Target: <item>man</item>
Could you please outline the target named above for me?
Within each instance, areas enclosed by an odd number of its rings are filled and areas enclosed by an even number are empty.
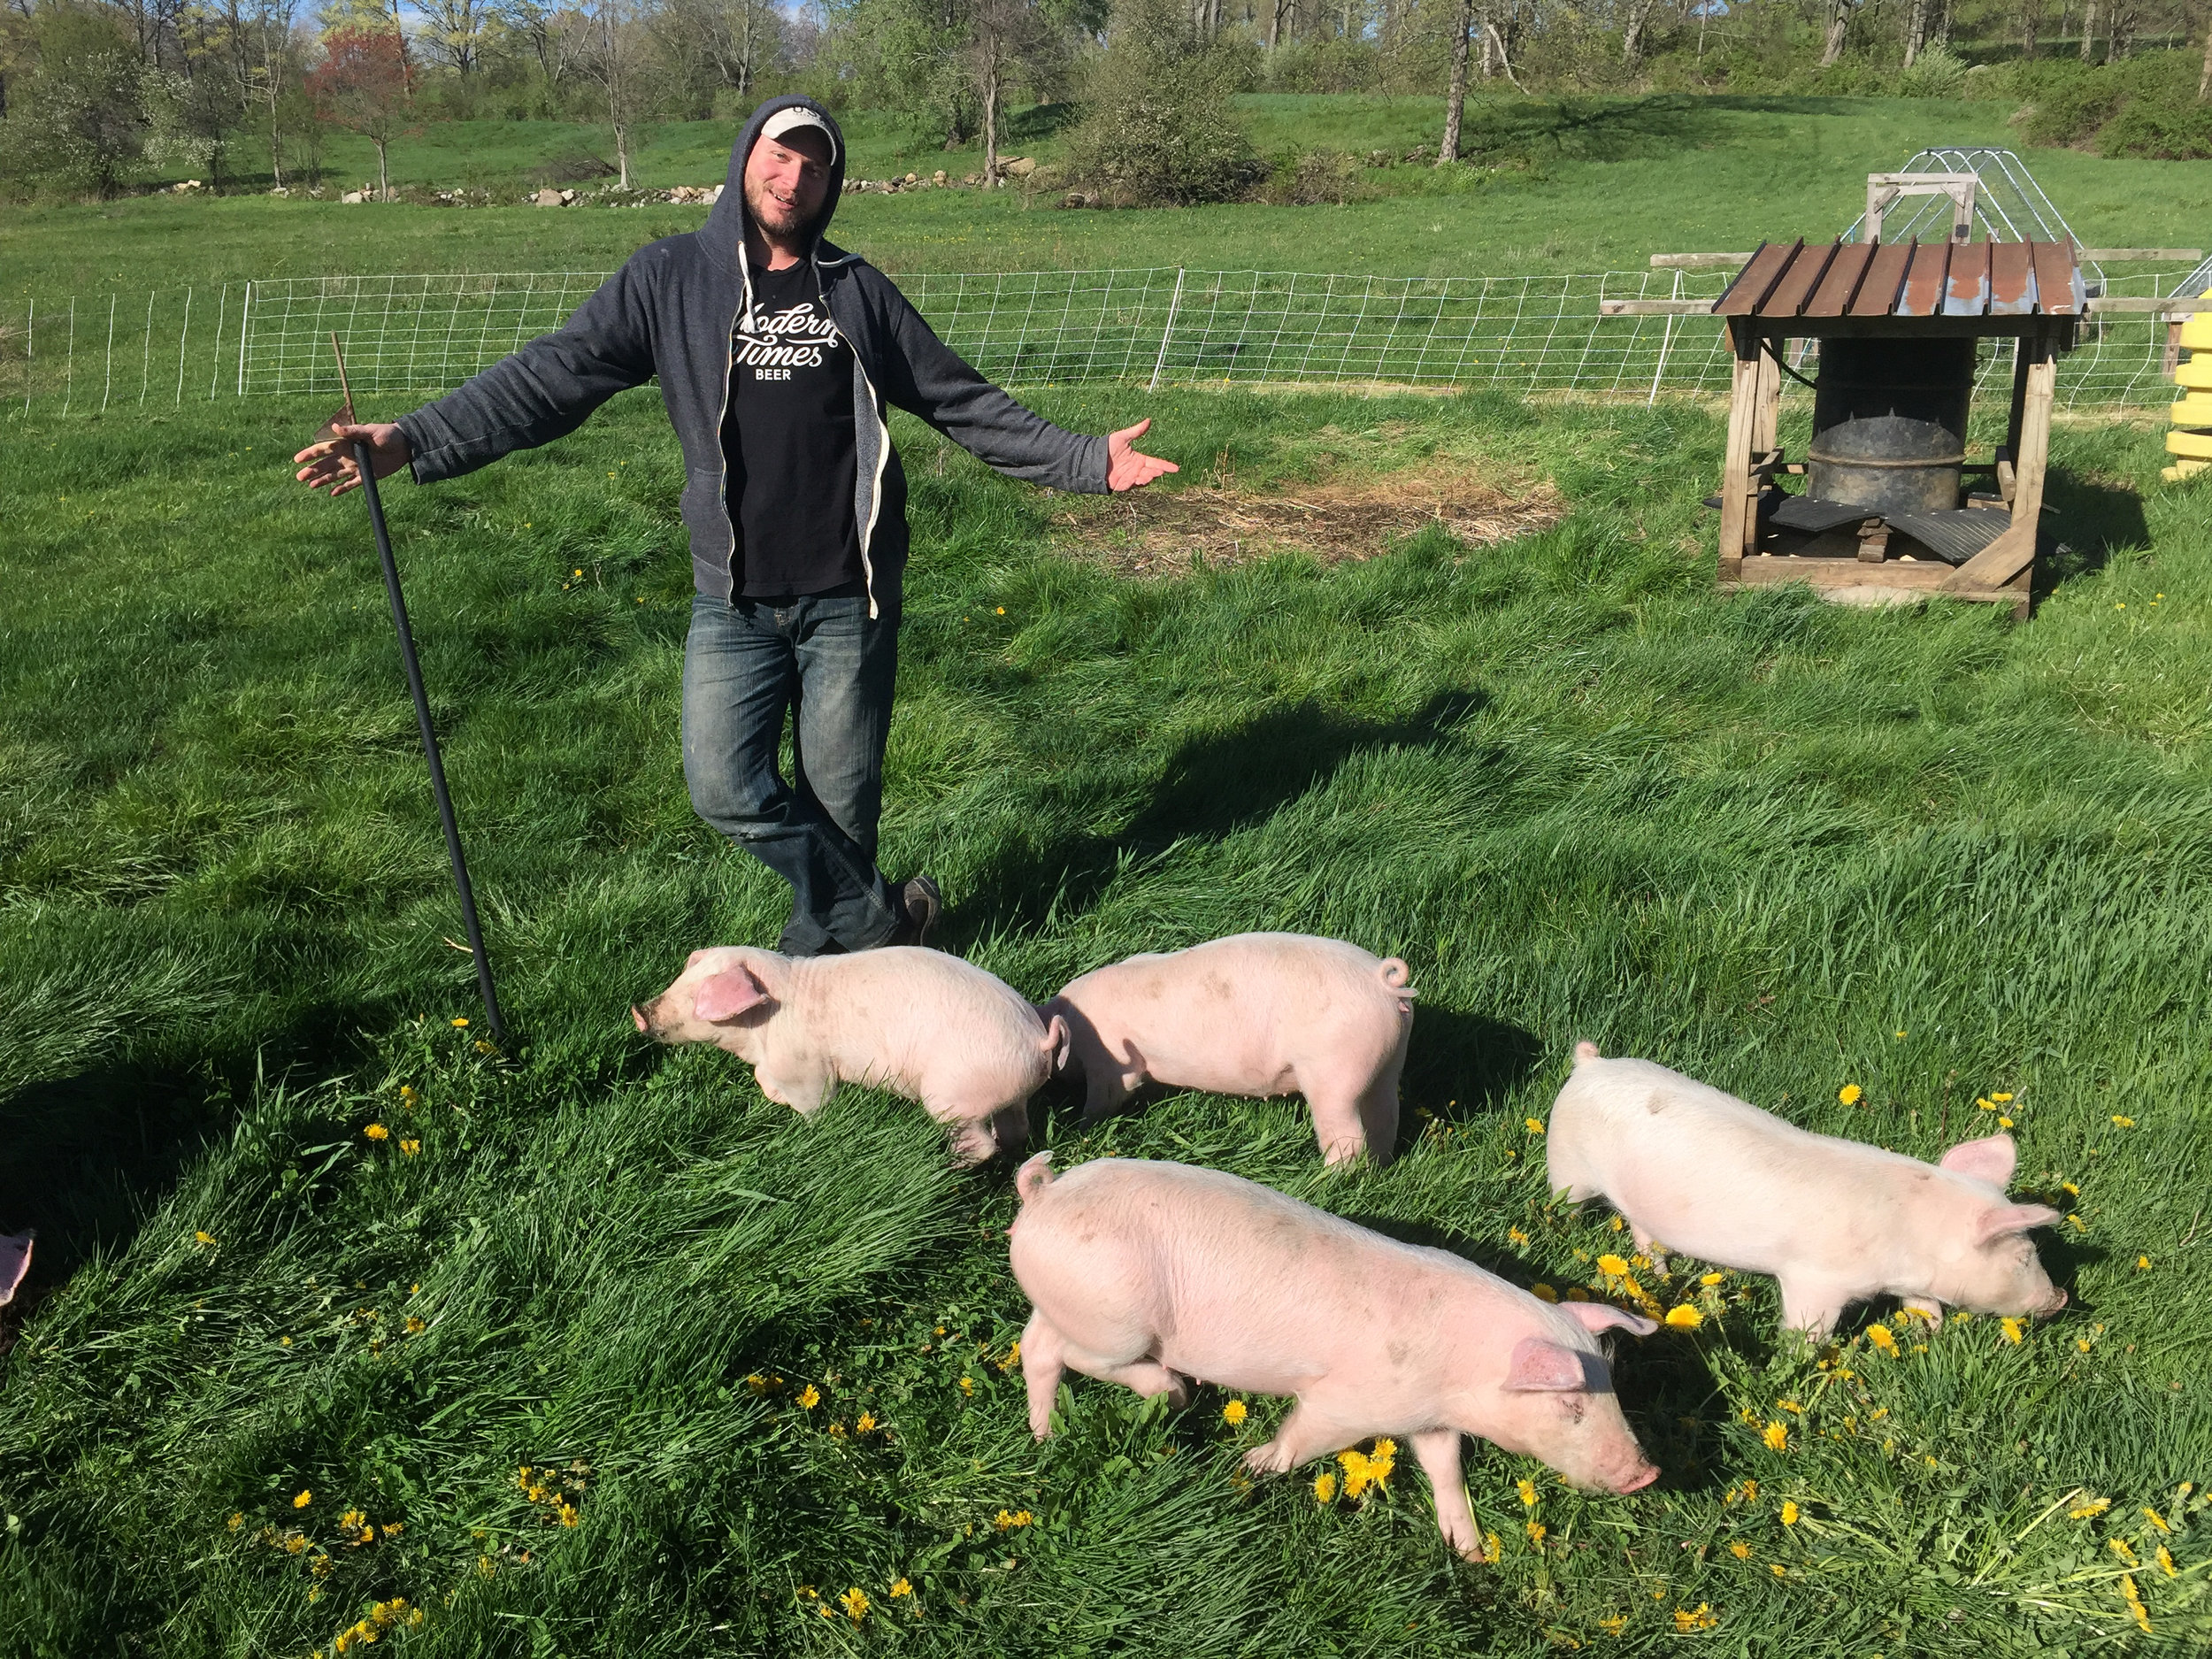
[[[888,280],[862,259],[821,240],[843,181],[842,135],[827,111],[805,97],[776,96],[757,110],[733,146],[727,182],[703,229],[644,247],[561,327],[396,423],[347,426],[299,452],[299,480],[337,495],[359,485],[352,446],[366,441],[378,478],[408,466],[419,484],[452,477],[573,431],[607,397],[657,377],[687,468],[682,502],[696,587],[683,678],[682,739],[686,782],[700,816],[789,881],[795,896],[780,949],[799,956],[921,941],[941,902],[926,874],[895,887],[874,864],[908,536],[905,480],[886,423],[889,404],[910,411],[1007,475],[1056,488],[1098,493],[1139,488],[1177,467],[1133,449],[1149,420],[1101,439],[1061,430],[1016,403],[946,347]],[[784,779],[777,760],[787,714],[794,719],[795,776]]]

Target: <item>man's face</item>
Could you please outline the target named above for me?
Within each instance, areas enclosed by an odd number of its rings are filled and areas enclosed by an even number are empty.
[[[801,127],[778,138],[764,137],[757,141],[748,158],[744,174],[744,201],[756,224],[771,238],[780,241],[797,238],[819,213],[828,186],[831,150],[826,134]]]

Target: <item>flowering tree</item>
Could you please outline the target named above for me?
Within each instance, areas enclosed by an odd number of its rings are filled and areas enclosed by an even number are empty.
[[[346,24],[326,37],[324,60],[306,79],[318,109],[330,119],[370,139],[379,153],[379,196],[389,196],[388,155],[388,140],[399,131],[411,101],[412,74],[400,32]]]

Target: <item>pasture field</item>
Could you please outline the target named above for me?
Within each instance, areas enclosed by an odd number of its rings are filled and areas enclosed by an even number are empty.
[[[650,393],[631,394],[561,444],[388,503],[514,1038],[485,1043],[361,508],[300,492],[282,464],[322,407],[227,404],[208,417],[13,422],[0,460],[0,1225],[41,1229],[35,1278],[0,1329],[0,1652],[326,1655],[372,1633],[406,1655],[1789,1653],[1793,1655],[2200,1653],[2212,1639],[2206,1121],[2212,952],[2212,496],[2159,486],[2156,432],[2117,422],[2061,426],[2049,590],[2025,626],[1974,606],[1858,613],[1784,590],[1722,601],[1709,591],[1718,418],[1701,407],[1105,391],[1039,399],[1056,419],[1095,430],[1148,409],[1183,473],[1165,502],[1104,504],[1025,491],[901,419],[918,526],[889,776],[887,864],[935,872],[951,901],[942,941],[1038,997],[1102,960],[1253,927],[1321,931],[1407,956],[1421,991],[1397,1164],[1325,1176],[1302,1105],[1176,1095],[1085,1132],[1063,1089],[1032,1110],[1063,1166],[1112,1153],[1214,1164],[1529,1282],[1594,1286],[1620,1234],[1548,1203],[1540,1130],[1575,1039],[1665,1061],[1812,1125],[1925,1156],[2012,1118],[2024,1191],[2068,1211],[2039,1246],[2073,1306],[2016,1339],[1992,1317],[1924,1331],[1875,1306],[1819,1349],[1780,1339],[1769,1282],[1640,1276],[1703,1323],[1621,1346],[1624,1403],[1664,1479],[1628,1499],[1574,1494],[1533,1462],[1471,1446],[1468,1484],[1496,1561],[1448,1555],[1409,1457],[1359,1502],[1237,1471],[1285,1403],[1204,1390],[1179,1413],[1077,1379],[1051,1443],[1031,1443],[1010,1351],[1027,1310],[1005,1268],[1006,1174],[955,1171],[918,1109],[858,1090],[803,1123],[718,1055],[643,1048],[624,1015],[702,943],[773,938],[772,880],[694,818],[680,785],[675,695],[688,599],[672,441]],[[1398,487],[1400,473],[1556,505],[1557,520],[1489,546],[1418,529],[1362,563],[1250,552],[1132,578],[1157,516]]]
[[[849,197],[840,206],[835,234],[893,273],[1194,265],[1428,276],[1540,273],[1641,267],[1653,251],[1741,249],[1766,237],[1833,238],[1861,212],[1866,172],[1897,167],[1924,144],[2014,144],[2088,245],[2201,245],[2212,187],[2202,164],[2116,160],[2017,144],[2002,104],[1908,100],[1654,97],[1555,104],[1493,98],[1470,105],[1473,165],[1443,173],[1420,165],[1362,171],[1343,204],[1233,206],[1110,212],[1059,210],[1051,196],[955,191]],[[0,303],[19,311],[24,301],[257,278],[334,274],[611,269],[637,245],[703,223],[705,209],[660,204],[636,209],[341,205],[333,200],[151,196],[97,204],[10,209],[0,228]],[[395,179],[404,184],[518,188],[534,168],[580,148],[605,149],[601,128],[489,121],[434,127],[393,144]],[[1245,98],[1258,146],[1271,156],[1314,146],[1358,152],[1437,142],[1440,101],[1271,95]],[[657,188],[721,180],[734,124],[700,123],[657,128],[640,150],[640,180]],[[973,170],[980,156],[919,147],[884,117],[851,116],[856,174]],[[1055,111],[1024,111],[1010,149],[1050,158],[1060,148]],[[368,146],[334,138],[328,151],[334,180],[373,176]]]

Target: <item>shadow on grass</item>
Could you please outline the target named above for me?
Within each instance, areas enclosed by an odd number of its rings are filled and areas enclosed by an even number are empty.
[[[2131,488],[2097,482],[2062,468],[2053,468],[2047,487],[2047,503],[2054,509],[2043,528],[2032,596],[2039,601],[2065,583],[2104,568],[2116,553],[2149,547],[2152,538],[2139,495]]]
[[[1417,1003],[1401,1093],[1408,1105],[1400,1124],[1399,1149],[1403,1151],[1422,1127],[1410,1102],[1425,1104],[1436,1120],[1456,1125],[1499,1109],[1536,1068],[1544,1056],[1540,1039],[1522,1027],[1482,1015],[1425,1003]]]
[[[1399,746],[1432,747],[1445,741],[1487,702],[1481,693],[1455,690],[1438,694],[1412,715],[1394,721],[1364,720],[1310,702],[1268,710],[1233,729],[1188,741],[1168,760],[1148,803],[1116,835],[1071,835],[1039,847],[1010,846],[979,871],[972,885],[979,898],[948,913],[946,930],[957,954],[982,936],[1041,927],[1056,909],[1086,910],[1109,887],[1125,862],[1154,857],[1182,841],[1218,841],[1265,819],[1322,783],[1363,751]]]

